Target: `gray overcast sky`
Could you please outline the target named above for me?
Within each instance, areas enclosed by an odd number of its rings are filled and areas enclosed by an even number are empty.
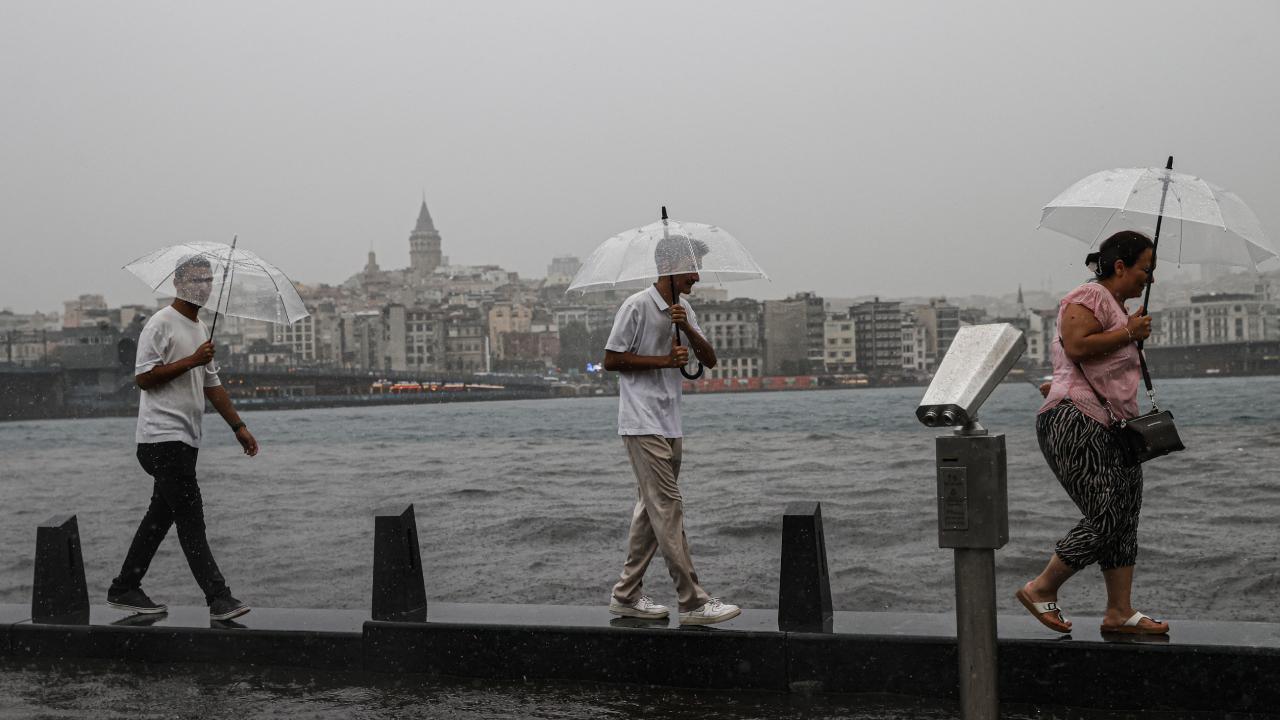
[[[0,8],[0,86],[3,90],[0,304],[21,311],[52,308],[82,292],[103,292],[111,304],[147,301],[149,295],[119,267],[154,247],[184,240],[240,240],[302,282],[339,282],[360,268],[372,248],[384,268],[407,266],[409,233],[423,192],[452,262],[497,264],[538,277],[554,254],[585,255],[610,234],[654,220],[661,203],[677,218],[718,223],[744,241],[774,281],[733,286],[730,292],[771,298],[807,288],[831,296],[1005,293],[1017,286],[1063,288],[1082,277],[1083,245],[1036,227],[1041,206],[1080,177],[1108,167],[1159,165],[1172,153],[1177,167],[1232,189],[1254,208],[1275,243],[1279,232],[1280,2],[1205,2],[549,2],[5,2]]]

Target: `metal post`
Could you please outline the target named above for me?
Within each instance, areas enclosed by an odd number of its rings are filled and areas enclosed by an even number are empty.
[[[1000,715],[997,684],[995,595],[994,586],[994,550],[983,548],[956,548],[954,552],[960,703],[964,720],[995,720]]]
[[[1007,542],[1007,464],[1004,435],[990,435],[976,420],[937,440],[939,519],[939,546],[954,548],[959,689],[963,719],[968,720],[996,720],[999,712],[995,595],[994,550]]]

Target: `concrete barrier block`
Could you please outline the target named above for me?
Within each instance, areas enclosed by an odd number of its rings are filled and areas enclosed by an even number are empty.
[[[374,563],[372,598],[372,618],[376,620],[397,621],[426,621],[427,603],[414,508],[411,504],[400,511],[385,511],[375,514]]]
[[[778,624],[782,631],[811,632],[831,632],[833,615],[828,568],[820,507],[819,502],[794,502],[787,505],[784,513],[779,587]]]
[[[84,624],[88,622],[89,604],[77,520],[75,515],[54,517],[38,526],[32,597],[32,621],[39,623]]]

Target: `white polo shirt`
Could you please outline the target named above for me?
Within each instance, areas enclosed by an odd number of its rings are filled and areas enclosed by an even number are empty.
[[[141,391],[135,441],[140,444],[179,441],[199,449],[202,433],[202,419],[205,407],[204,388],[221,385],[216,361],[195,368],[157,387]],[[135,375],[144,373],[160,365],[169,364],[190,355],[208,339],[208,330],[203,322],[189,320],[171,306],[165,306],[148,320],[139,337],[135,366]]]
[[[682,438],[680,406],[682,394],[682,378],[678,367],[620,372],[619,388],[618,435],[658,435],[668,438]],[[674,329],[667,303],[655,287],[651,286],[626,298],[619,308],[605,348],[610,351],[631,353],[644,356],[664,356],[670,354]],[[689,324],[703,335],[693,310],[683,296],[679,302],[685,308]],[[689,346],[689,341],[682,336],[682,345]]]

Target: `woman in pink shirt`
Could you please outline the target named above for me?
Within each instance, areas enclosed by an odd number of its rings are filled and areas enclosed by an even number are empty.
[[[1139,233],[1125,230],[1110,237],[1086,259],[1097,278],[1071,291],[1060,302],[1057,324],[1059,335],[1052,349],[1053,379],[1037,417],[1037,435],[1043,455],[1064,489],[1084,516],[1058,544],[1045,569],[1015,593],[1019,601],[1044,625],[1061,633],[1070,632],[1071,626],[1057,606],[1058,590],[1076,572],[1097,561],[1101,567],[1107,591],[1107,605],[1101,631],[1149,634],[1168,633],[1169,625],[1134,610],[1130,597],[1137,552],[1137,528],[1142,497],[1142,466],[1126,460],[1113,422],[1138,416],[1136,393],[1141,378],[1137,342],[1150,336],[1151,320],[1142,307],[1129,314],[1124,301],[1140,297],[1146,285],[1153,282],[1155,262],[1152,240]]]

